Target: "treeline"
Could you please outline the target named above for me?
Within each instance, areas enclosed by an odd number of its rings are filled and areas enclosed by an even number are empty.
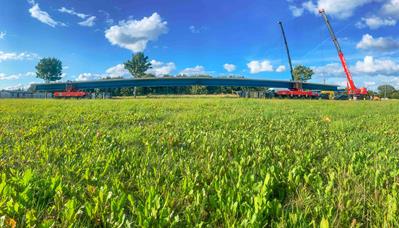
[[[135,87],[128,88],[112,89],[96,89],[89,92],[105,93],[109,93],[113,96],[134,96],[136,92],[136,95],[140,96],[155,95],[189,95],[222,94],[233,94],[238,91],[264,91],[266,88],[248,87],[219,86],[200,86],[197,85],[193,86],[188,86],[150,87],[137,87],[135,92]],[[201,75],[190,76],[186,75],[176,75],[178,76],[166,75],[161,78],[212,78],[212,76],[203,74]],[[241,76],[230,75],[232,76],[220,77],[223,78],[244,78]],[[146,74],[143,78],[154,78],[157,76],[150,74]],[[113,80],[124,79],[122,78],[108,78],[101,79],[104,80]]]
[[[377,88],[377,93],[373,95],[377,95],[383,98],[395,99],[399,99],[399,90],[397,90],[394,86],[390,85],[386,84],[388,85],[382,85]]]
[[[171,87],[142,87],[136,88],[136,96],[161,95],[202,95],[211,94],[209,95],[216,94],[233,94],[239,91],[264,91],[265,88],[238,87],[222,86],[217,87],[205,86],[175,86]],[[132,88],[110,89],[96,89],[90,92],[102,93],[104,92],[109,93],[113,96],[134,96],[135,91],[133,86]]]

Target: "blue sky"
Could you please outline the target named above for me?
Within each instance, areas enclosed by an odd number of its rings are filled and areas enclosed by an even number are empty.
[[[389,83],[399,88],[399,21],[399,0],[251,0],[218,1],[208,0],[187,1],[169,0],[123,0],[117,1],[95,0],[0,0],[0,89],[8,89],[28,86],[31,82],[40,82],[35,76],[35,66],[41,57],[55,57],[60,59],[64,66],[64,76],[62,80],[91,80],[106,77],[129,76],[120,64],[129,59],[134,52],[143,51],[151,58],[154,67],[150,72],[159,76],[166,74],[210,74],[215,76],[240,75],[250,78],[273,79],[290,79],[282,37],[277,23],[280,19],[284,23],[294,63],[312,67],[316,73],[312,81],[345,85],[345,78],[334,48],[323,20],[317,13],[317,8],[324,8],[329,16],[338,36],[358,87],[365,86],[374,90],[379,84]]]

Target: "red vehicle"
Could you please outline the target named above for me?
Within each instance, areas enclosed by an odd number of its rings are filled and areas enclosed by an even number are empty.
[[[311,91],[306,91],[302,89],[302,83],[300,82],[296,82],[294,87],[288,90],[285,90],[277,91],[276,94],[277,97],[286,98],[318,98],[319,94],[315,92]],[[281,21],[279,23],[284,40],[285,45],[289,63],[291,76],[292,81],[296,81],[293,73],[293,69],[291,57],[287,39],[285,33],[283,25]]]
[[[319,94],[315,92],[311,91],[307,91],[300,89],[293,89],[289,90],[285,90],[277,91],[276,94],[278,97],[285,98],[319,98]]]
[[[351,74],[348,67],[343,53],[341,47],[335,34],[329,21],[324,9],[322,9],[318,11],[323,17],[328,29],[333,42],[337,50],[338,54],[340,60],[348,81],[347,83],[348,95],[354,98],[361,98],[365,97],[368,93],[368,92],[366,88],[358,88],[356,87]]]
[[[78,91],[74,90],[72,83],[69,80],[66,85],[66,90],[62,92],[54,92],[54,95],[53,93],[54,98],[84,98],[88,96],[89,94],[89,93],[81,91]]]

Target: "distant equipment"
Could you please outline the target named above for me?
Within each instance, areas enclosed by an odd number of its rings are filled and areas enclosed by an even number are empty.
[[[60,91],[62,92],[57,91],[53,93],[53,97],[56,98],[85,98],[89,96],[89,93],[81,91],[77,91],[75,90],[71,81],[67,81],[65,85],[65,91]]]
[[[294,87],[288,90],[281,90],[276,92],[276,96],[282,98],[286,97],[291,98],[319,98],[319,94],[315,92],[311,91],[307,91],[303,90],[302,86],[302,82],[295,82],[295,79],[293,70],[292,61],[289,48],[288,43],[283,25],[281,21],[277,23],[279,23],[283,37],[287,54],[288,60],[288,61],[290,68],[291,78],[294,83]]]
[[[348,67],[343,53],[340,45],[336,36],[334,32],[327,16],[324,9],[322,9],[318,11],[322,16],[326,24],[333,42],[336,48],[345,73],[347,78],[347,83],[348,95],[354,98],[364,98],[368,93],[368,92],[366,88],[360,88],[360,89],[356,87],[351,74]]]

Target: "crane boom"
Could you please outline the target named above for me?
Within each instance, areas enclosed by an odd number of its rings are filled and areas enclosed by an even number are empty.
[[[336,48],[342,65],[347,78],[348,83],[348,93],[354,95],[363,95],[367,94],[367,89],[365,88],[357,89],[354,82],[343,53],[340,45],[332,27],[326,14],[324,9],[322,9],[318,11],[322,16],[326,24],[333,42]]]
[[[293,69],[291,57],[288,45],[288,43],[285,33],[283,25],[281,21],[277,22],[279,23],[281,30],[284,40],[285,45],[288,58],[289,65],[290,67],[290,71],[292,79],[292,81],[295,81],[295,78],[293,73]]]

